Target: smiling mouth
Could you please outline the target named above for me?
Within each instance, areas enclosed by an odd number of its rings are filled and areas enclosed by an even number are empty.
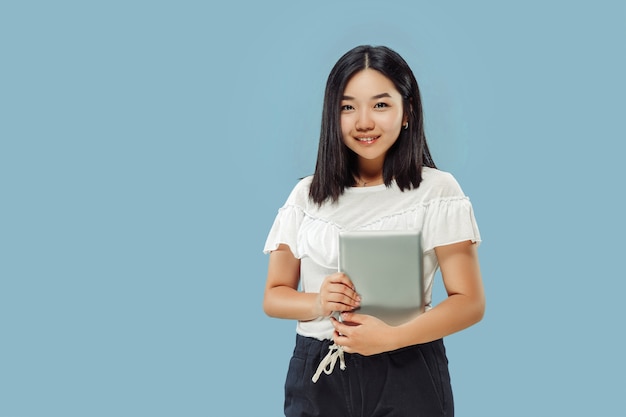
[[[360,137],[354,138],[358,141],[362,143],[371,143],[378,139],[380,137],[376,136],[378,137]]]

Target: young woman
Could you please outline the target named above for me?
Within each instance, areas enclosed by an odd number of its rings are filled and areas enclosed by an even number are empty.
[[[298,183],[277,215],[263,250],[270,254],[263,308],[268,316],[297,320],[296,344],[285,383],[285,416],[429,416],[452,416],[454,412],[448,365],[442,338],[472,325],[482,319],[485,303],[477,251],[480,236],[471,204],[451,174],[436,169],[426,142],[419,88],[411,69],[397,53],[386,47],[359,46],[347,52],[334,66],[327,81],[317,162],[314,174]],[[337,272],[338,233],[343,230],[394,230],[413,229],[422,231],[426,311],[406,324],[391,326],[375,317],[354,312],[360,302],[359,294],[348,276]],[[438,267],[441,271],[448,297],[436,306],[431,306],[433,278]]]

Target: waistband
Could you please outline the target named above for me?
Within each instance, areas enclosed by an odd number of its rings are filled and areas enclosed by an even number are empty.
[[[345,355],[350,355],[350,358],[357,359],[367,360],[367,358],[375,358],[387,355],[393,355],[397,353],[413,350],[434,350],[442,352],[445,357],[445,348],[443,344],[443,339],[439,339],[429,342],[405,347],[395,350],[365,357],[359,354],[348,354],[344,352],[342,347],[336,344],[331,340],[321,340],[297,334],[294,350],[294,356],[316,359],[320,361],[316,371],[312,377],[314,384],[318,380],[322,372],[328,375],[332,373],[338,360],[342,371],[346,369]]]
[[[334,344],[333,340],[326,339],[322,340],[298,334],[296,334],[296,341],[294,349],[294,354],[298,354],[300,356],[318,356],[322,357],[326,355],[330,346]],[[409,346],[371,356],[394,354],[394,353],[412,349],[422,349],[426,347],[443,348],[443,339],[438,339],[433,341]],[[346,355],[363,356],[358,354],[350,354],[346,353]]]

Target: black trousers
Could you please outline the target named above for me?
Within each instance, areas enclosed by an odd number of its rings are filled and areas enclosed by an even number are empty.
[[[356,354],[345,354],[346,370],[341,370],[338,362],[330,375],[322,374],[315,384],[311,380],[320,362],[327,354],[332,341],[327,340],[323,341],[297,335],[294,352],[290,362],[285,385],[285,417],[384,417],[454,417],[453,400],[445,348],[441,339],[429,343],[411,346],[394,351],[370,356],[364,356]]]

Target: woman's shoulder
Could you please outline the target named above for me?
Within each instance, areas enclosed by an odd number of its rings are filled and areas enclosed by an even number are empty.
[[[291,204],[301,206],[305,206],[309,198],[309,193],[310,187],[313,177],[312,175],[301,178],[301,179],[296,183],[291,192],[287,200],[287,204]]]
[[[423,180],[420,186],[429,189],[427,190],[432,196],[441,197],[452,197],[465,196],[456,178],[449,172],[443,171],[439,169],[428,167],[422,167],[422,178]]]

